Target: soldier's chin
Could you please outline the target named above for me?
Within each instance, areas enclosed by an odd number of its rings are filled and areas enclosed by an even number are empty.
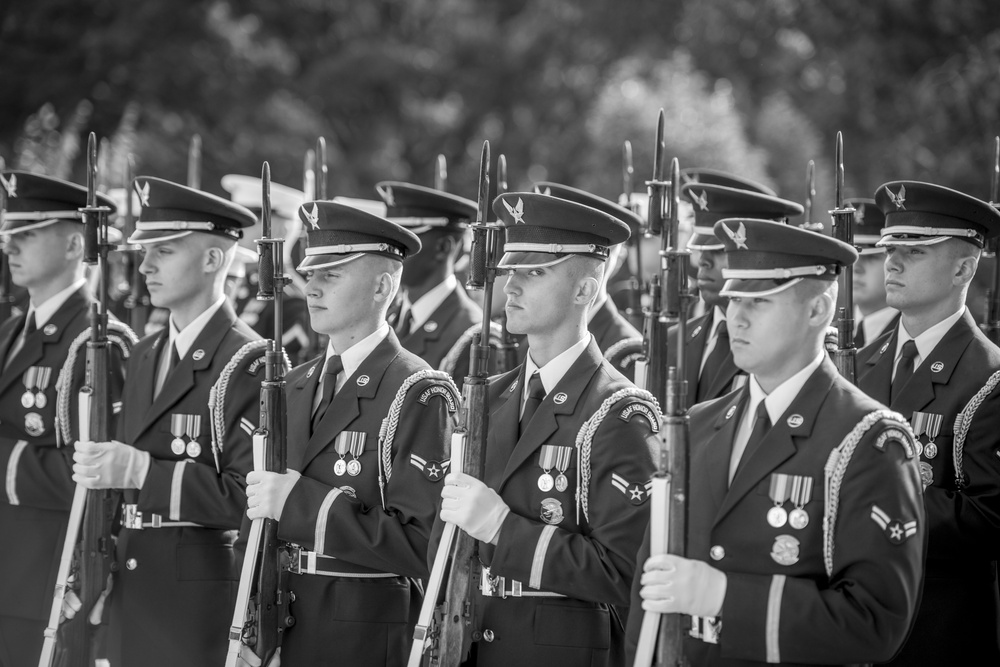
[[[509,332],[514,334],[523,335],[528,333],[527,329],[529,328],[528,323],[524,321],[523,312],[521,309],[508,309],[506,312],[507,318],[506,327]]]

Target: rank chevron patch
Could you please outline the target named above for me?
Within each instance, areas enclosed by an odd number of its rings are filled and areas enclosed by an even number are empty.
[[[904,523],[901,519],[892,519],[885,511],[873,504],[870,516],[875,523],[883,530],[888,540],[893,544],[901,544],[914,535],[917,531],[917,521],[915,520]]]
[[[433,482],[442,481],[450,466],[450,460],[438,461],[428,461],[414,453],[410,454],[410,463],[424,474],[427,479]]]
[[[616,473],[612,473],[612,485],[622,493],[632,505],[641,505],[647,501],[652,487],[651,480],[644,483],[633,483],[628,481]]]

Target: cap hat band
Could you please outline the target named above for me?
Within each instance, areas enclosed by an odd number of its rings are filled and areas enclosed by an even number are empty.
[[[531,252],[553,254],[587,254],[598,255],[606,258],[609,254],[609,248],[605,246],[601,246],[594,244],[563,244],[553,243],[549,244],[533,243],[508,243],[504,244],[503,248],[504,252]]]
[[[889,227],[883,228],[880,233],[884,236],[912,235],[925,236],[948,236],[983,239],[983,235],[975,230],[964,228],[940,228],[921,226],[896,225]]]
[[[830,273],[837,273],[826,265],[811,265],[798,267],[762,269],[723,269],[722,273],[724,279],[746,279],[750,280],[763,279],[787,279],[795,277],[820,276]]]
[[[180,231],[184,230],[191,231],[216,231],[216,227],[213,223],[207,222],[178,221],[156,222],[144,222],[140,221],[136,223],[136,229],[142,231],[151,231],[174,230]]]
[[[881,239],[881,235],[871,234],[854,234],[854,240],[857,245],[868,245],[870,246],[875,244]]]
[[[407,228],[418,227],[438,227],[445,226],[449,223],[449,219],[445,217],[417,217],[413,216],[399,217],[390,217],[385,218],[390,221]]]
[[[311,246],[307,248],[305,254],[308,256],[331,255],[338,255],[356,253],[387,253],[402,258],[404,253],[400,249],[386,243],[360,243],[358,244],[344,244],[321,246]]]

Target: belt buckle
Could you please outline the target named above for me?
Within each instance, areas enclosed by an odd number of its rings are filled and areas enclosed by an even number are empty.
[[[481,591],[484,596],[489,597],[498,597],[502,599],[506,597],[505,586],[505,579],[501,576],[492,576],[488,567],[483,567],[481,573]]]
[[[123,504],[123,510],[121,520],[121,525],[128,529],[139,530],[143,530],[142,519],[142,512],[137,510],[137,504],[131,503]]]
[[[162,516],[154,513],[150,515],[150,527],[155,528],[160,528],[162,524]]]
[[[710,644],[718,644],[721,630],[722,621],[717,617],[703,618],[703,641]]]
[[[287,548],[288,559],[287,564],[287,570],[294,574],[300,574],[300,557],[302,550],[300,546],[288,543]]]

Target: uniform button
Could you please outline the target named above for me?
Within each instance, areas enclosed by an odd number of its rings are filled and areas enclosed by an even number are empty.
[[[491,629],[486,629],[483,633],[483,639],[487,642],[493,642],[495,637],[494,633]]]
[[[129,558],[126,562],[126,568],[131,571],[136,569],[138,564],[136,558]]]
[[[711,546],[710,555],[712,559],[717,561],[722,560],[725,556],[725,550],[722,546],[718,545]]]

